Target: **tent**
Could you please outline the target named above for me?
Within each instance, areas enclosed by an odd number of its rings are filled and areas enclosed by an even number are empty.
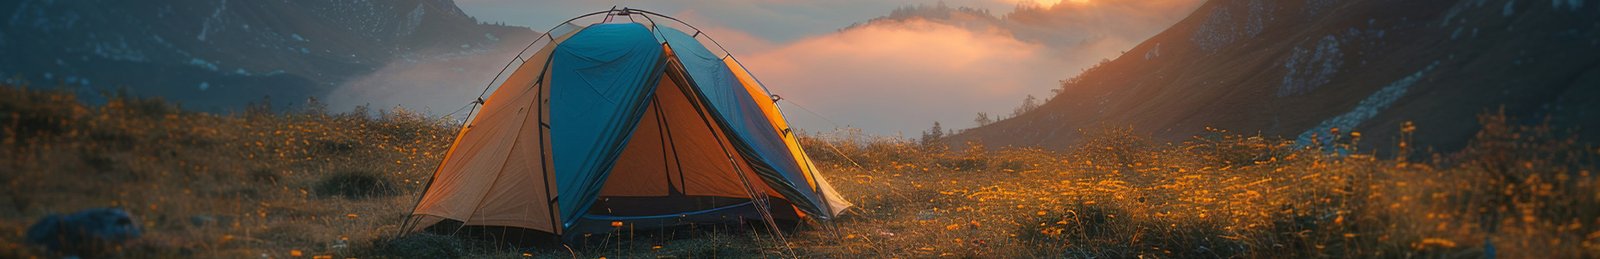
[[[666,16],[633,8],[591,13],[552,29],[518,55],[489,86],[498,86],[481,102],[481,111],[469,117],[403,227],[405,231],[484,236],[500,240],[542,240],[613,231],[614,223],[638,227],[661,227],[714,222],[830,220],[852,205],[836,192],[806,154],[778,108],[777,99],[731,55],[713,53],[703,41],[722,48],[698,29]],[[687,26],[693,33],[656,23],[657,18]],[[605,18],[583,27],[574,22],[587,17]],[[543,41],[543,47],[529,53],[533,46]]]

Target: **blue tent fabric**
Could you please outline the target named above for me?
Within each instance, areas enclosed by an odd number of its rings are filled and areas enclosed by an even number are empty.
[[[773,220],[806,219],[829,220],[849,205],[813,166],[795,139],[761,85],[730,56],[707,49],[700,31],[693,36],[677,29],[661,26],[656,21],[682,21],[647,11],[624,8],[586,14],[562,23],[578,29],[542,35],[511,60],[493,82],[499,82],[490,102],[478,101],[480,112],[464,125],[403,226],[404,231],[461,234],[483,227],[517,231],[519,237],[501,236],[487,238],[521,243],[526,233],[544,239],[548,233],[570,242],[585,234],[611,231],[617,223],[650,227],[733,223],[758,218]],[[604,15],[605,21],[576,26],[578,20]],[[525,56],[538,42],[547,42],[529,57]],[[657,99],[657,93],[670,95],[671,99]],[[646,115],[647,110],[672,112]]]
[[[797,206],[815,215],[829,215],[820,209],[821,198],[813,189],[796,186],[808,182],[799,164],[795,162],[779,131],[756,103],[753,98],[723,60],[711,52],[694,37],[676,29],[663,27],[657,29],[667,45],[671,47],[695,86],[721,123],[735,136],[735,147],[745,156],[755,158],[757,173],[782,194],[808,199],[804,201],[793,201]]]
[[[649,29],[638,23],[596,24],[576,34],[556,47],[550,58],[550,93],[550,130],[552,158],[557,182],[558,202],[564,225],[569,226],[581,218],[597,197],[610,169],[621,153],[646,107],[646,101],[657,85],[665,52]]]

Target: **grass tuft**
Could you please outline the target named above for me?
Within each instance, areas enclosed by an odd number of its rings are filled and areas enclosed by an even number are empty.
[[[390,179],[375,173],[356,170],[358,171],[344,171],[326,176],[316,184],[315,192],[321,197],[341,197],[351,199],[362,199],[394,196],[401,193],[394,182],[393,184]]]
[[[468,255],[468,244],[464,240],[454,237],[423,233],[421,234],[408,235],[393,239],[381,244],[375,250],[381,255],[399,258],[461,258]]]

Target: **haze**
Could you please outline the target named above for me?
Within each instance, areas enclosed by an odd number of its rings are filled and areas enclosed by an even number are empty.
[[[1059,82],[1104,59],[1111,59],[1190,13],[1200,3],[1196,0],[1096,1],[941,1],[802,1],[780,0],[750,1],[714,0],[658,2],[618,1],[559,1],[457,0],[464,11],[485,22],[502,23],[544,30],[574,16],[621,6],[651,10],[680,18],[702,29],[721,42],[776,94],[783,96],[786,115],[798,127],[811,132],[825,132],[841,127],[859,128],[870,134],[914,136],[938,120],[948,129],[973,128],[976,112],[1006,116],[1029,94],[1046,99]],[[370,89],[371,85],[393,82],[384,76],[424,75],[438,67],[408,65],[390,68],[342,89],[348,98],[381,106],[398,104],[410,107],[423,107],[437,113],[450,112],[476,92],[488,78],[463,80],[472,83],[433,92],[451,91],[440,96],[395,95],[395,91]],[[927,15],[939,12],[941,4],[951,9],[966,7],[988,11],[993,16]],[[467,69],[499,68],[504,59],[492,59]],[[898,8],[919,5],[924,7],[872,22],[868,20],[888,16]]]

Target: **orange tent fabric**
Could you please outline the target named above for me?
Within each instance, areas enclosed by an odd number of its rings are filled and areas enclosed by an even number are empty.
[[[655,24],[642,25],[638,19],[612,20],[552,36],[550,42],[525,57],[493,92],[456,138],[409,218],[406,232],[431,231],[449,234],[472,228],[492,229],[490,235],[504,237],[508,232],[527,231],[567,237],[596,230],[595,224],[616,221],[648,222],[658,226],[755,218],[793,219],[802,216],[825,220],[837,216],[851,205],[828,182],[806,154],[773,100],[759,82],[731,57],[708,58],[708,49],[698,43],[684,41],[704,34],[691,35]],[[616,135],[598,136],[593,143],[618,143],[610,146],[576,146],[582,149],[561,149],[562,145],[575,146],[573,140],[553,137],[562,132],[588,134],[588,129],[570,125],[600,125]],[[655,39],[659,46],[646,49],[634,45],[615,47],[606,44],[635,44],[641,39]],[[635,9],[613,10],[606,15],[644,15]],[[580,150],[600,153],[572,154],[562,150]],[[763,136],[759,147],[750,136]],[[608,110],[587,110],[580,107],[600,107]],[[610,39],[631,39],[628,43]]]

